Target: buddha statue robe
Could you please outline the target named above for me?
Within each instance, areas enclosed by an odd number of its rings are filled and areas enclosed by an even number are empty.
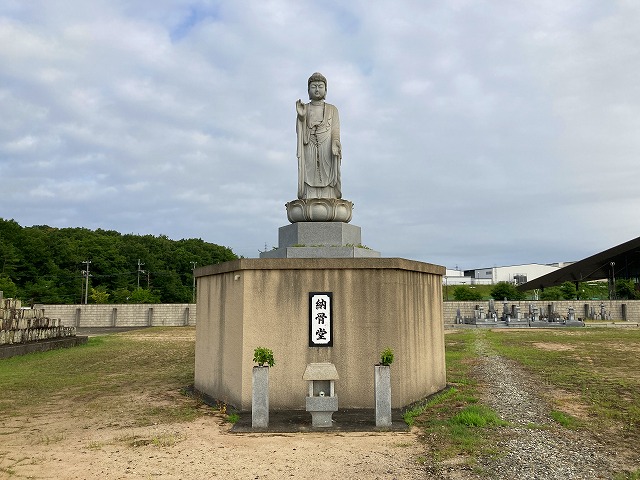
[[[298,114],[296,127],[297,139],[298,177],[298,198],[342,198],[340,167],[341,162],[339,114],[336,106],[323,102],[312,102],[305,105],[305,115]]]

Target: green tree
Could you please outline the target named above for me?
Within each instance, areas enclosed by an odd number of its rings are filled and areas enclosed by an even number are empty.
[[[627,299],[629,300],[638,299],[640,296],[633,280],[627,279],[618,279],[615,283],[615,288],[616,298],[621,299]]]
[[[129,303],[140,303],[147,304],[160,303],[161,299],[158,294],[147,289],[141,288],[136,288],[131,294],[129,299]]]
[[[129,303],[131,292],[128,288],[119,288],[113,291],[112,297],[113,303],[120,304],[124,304]]]
[[[555,301],[564,299],[563,290],[559,287],[550,287],[546,288],[541,292],[540,296],[540,300]]]
[[[454,300],[459,301],[478,301],[482,300],[482,295],[478,292],[469,286],[463,285],[459,285],[454,288],[453,293]]]
[[[18,288],[8,275],[0,275],[0,291],[3,292],[3,298],[15,298],[18,292]]]
[[[110,294],[109,301],[121,302],[134,300],[172,302],[186,302],[191,300],[193,280],[192,276],[193,262],[200,266],[218,263],[238,258],[229,248],[195,239],[172,240],[165,236],[123,234],[110,230],[91,230],[84,228],[56,228],[42,225],[23,228],[13,220],[0,219],[0,275],[8,276],[15,287],[15,296],[26,302],[49,303],[74,303],[80,301],[85,281],[82,272],[86,267],[83,262],[90,259],[90,287]],[[151,292],[130,297],[138,286],[147,287]],[[138,260],[143,263],[144,274],[138,275]],[[13,288],[5,279],[6,290]]]
[[[522,292],[518,291],[514,285],[508,282],[498,282],[491,290],[490,294],[493,299],[498,300],[502,300],[505,298],[509,300],[524,300],[527,296]]]
[[[97,288],[91,288],[91,293],[89,296],[95,304],[104,304],[108,303],[108,301],[110,294],[106,292],[106,288],[101,286]]]
[[[64,303],[63,297],[60,293],[60,291],[56,284],[55,279],[40,277],[33,282],[29,282],[24,286],[23,291],[24,296],[23,300],[30,304],[38,303],[49,304],[59,304]]]
[[[179,274],[174,271],[163,271],[158,273],[154,276],[153,283],[154,290],[156,290],[161,294],[163,301],[170,303],[187,303],[191,301],[192,293],[192,289],[191,285],[186,285],[182,282]]]
[[[0,219],[0,273],[9,275],[13,275],[21,263],[21,253],[18,247],[22,242],[22,228],[18,223],[13,220],[6,220]]]
[[[576,299],[577,295],[577,291],[576,287],[574,283],[570,281],[566,281],[559,287],[562,293],[562,299],[569,300]]]
[[[4,241],[0,237],[0,274],[5,274],[9,275],[13,273],[20,261],[20,257],[17,248],[8,242]]]
[[[591,282],[582,282],[579,284],[578,291],[579,299],[589,300],[590,299],[604,299],[608,298],[608,283],[604,281],[593,281]]]

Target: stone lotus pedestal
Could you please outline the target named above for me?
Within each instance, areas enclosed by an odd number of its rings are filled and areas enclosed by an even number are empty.
[[[331,198],[312,198],[310,199],[299,199],[291,201],[286,204],[287,216],[291,223],[304,222],[338,222],[349,223],[352,217],[353,203],[347,200]]]
[[[252,372],[252,428],[267,428],[269,423],[269,366],[254,366]]]
[[[374,370],[374,385],[375,407],[375,421],[377,427],[389,427],[392,425],[391,402],[391,385],[390,366],[386,365],[375,365]]]

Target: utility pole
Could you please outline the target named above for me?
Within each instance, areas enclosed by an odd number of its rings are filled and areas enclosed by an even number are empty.
[[[142,261],[139,259],[138,258],[137,271],[137,287],[139,290],[140,286],[140,275],[141,273],[145,273],[144,270],[143,270],[140,268],[146,264],[140,262]]]
[[[87,304],[88,302],[89,279],[90,275],[90,267],[91,261],[87,259],[88,260],[81,262],[86,265],[86,270],[83,270],[83,274],[85,277],[84,300],[84,304]]]
[[[197,264],[197,262],[193,261],[191,261],[192,269],[192,277],[193,281],[192,294],[192,303],[196,303],[196,280],[194,272],[195,272],[195,268]]]
[[[615,262],[610,262],[611,272],[610,296],[610,300],[614,300],[616,299],[615,280]]]

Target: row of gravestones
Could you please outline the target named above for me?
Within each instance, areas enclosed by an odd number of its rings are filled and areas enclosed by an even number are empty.
[[[0,330],[0,346],[25,343],[45,340],[49,340],[68,337],[72,337],[76,335],[76,331],[75,327],[65,327],[42,328],[21,329],[11,330]]]
[[[76,328],[63,326],[60,319],[52,319],[44,316],[44,309],[40,308],[23,308],[19,299],[2,299],[0,295],[0,346],[5,345],[20,344],[24,343],[68,337],[76,335]]]
[[[555,307],[546,315],[542,315],[539,308],[533,303],[529,303],[529,313],[522,315],[518,305],[513,305],[509,308],[508,303],[504,301],[502,315],[498,316],[493,300],[489,300],[489,311],[485,314],[483,307],[476,306],[473,318],[462,318],[459,308],[456,317],[456,323],[472,324],[505,322],[508,325],[529,325],[535,322],[573,324],[578,324],[583,325],[582,321],[576,320],[575,311],[573,307],[569,307],[566,317],[563,317],[555,311]]]

